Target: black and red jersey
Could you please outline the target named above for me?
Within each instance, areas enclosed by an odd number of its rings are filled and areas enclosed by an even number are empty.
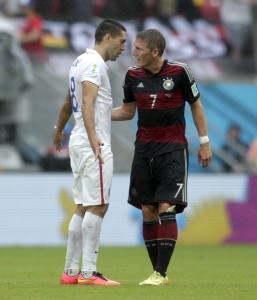
[[[132,67],[127,71],[124,84],[124,103],[136,102],[138,117],[138,127],[135,144],[135,154],[145,157],[152,157],[176,150],[185,148],[187,144],[187,140],[185,136],[185,130],[186,126],[184,114],[185,106],[185,102],[193,103],[199,98],[200,94],[190,69],[186,64],[175,61],[164,60],[164,63],[161,69],[157,74],[153,74],[140,67]]]

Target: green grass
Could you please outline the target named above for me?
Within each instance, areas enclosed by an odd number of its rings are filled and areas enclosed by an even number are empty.
[[[63,267],[65,254],[65,247],[6,247],[0,248],[0,300],[8,300],[17,299],[22,300],[46,300],[59,299],[82,300],[158,300],[162,299],[169,300],[200,299],[209,300],[213,299],[222,300],[257,299],[257,245],[238,245],[236,246],[177,246],[168,273],[172,285],[163,287],[138,286],[139,282],[147,278],[152,272],[148,258],[144,247],[101,247],[98,263],[98,269],[108,277],[121,281],[122,286],[110,287],[84,286],[60,286],[59,281]]]

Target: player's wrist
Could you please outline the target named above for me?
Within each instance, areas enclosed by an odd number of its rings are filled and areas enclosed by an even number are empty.
[[[57,133],[57,131],[60,132],[61,132],[58,126],[54,126],[54,129]]]
[[[199,137],[200,143],[200,144],[204,144],[209,142],[209,138],[207,134],[206,136],[201,136]]]

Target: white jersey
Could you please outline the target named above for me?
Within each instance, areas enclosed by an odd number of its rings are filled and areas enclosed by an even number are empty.
[[[82,87],[81,83],[84,81],[89,81],[98,86],[99,88],[97,97],[95,103],[94,115],[95,125],[95,131],[97,135],[107,147],[111,145],[111,115],[113,104],[111,93],[111,87],[108,75],[108,67],[102,57],[94,49],[87,49],[85,53],[79,56],[73,63],[70,69],[69,76],[69,82],[73,113],[75,120],[75,125],[70,137],[69,147],[77,146],[90,147],[89,140],[83,120],[81,108],[82,108]]]

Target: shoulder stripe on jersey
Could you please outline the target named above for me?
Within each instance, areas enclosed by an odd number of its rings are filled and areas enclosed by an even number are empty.
[[[179,66],[183,68],[184,68],[185,71],[188,77],[190,82],[192,82],[194,79],[191,71],[187,64],[178,62],[176,61],[168,61],[168,64],[173,66],[176,65],[174,66]]]

